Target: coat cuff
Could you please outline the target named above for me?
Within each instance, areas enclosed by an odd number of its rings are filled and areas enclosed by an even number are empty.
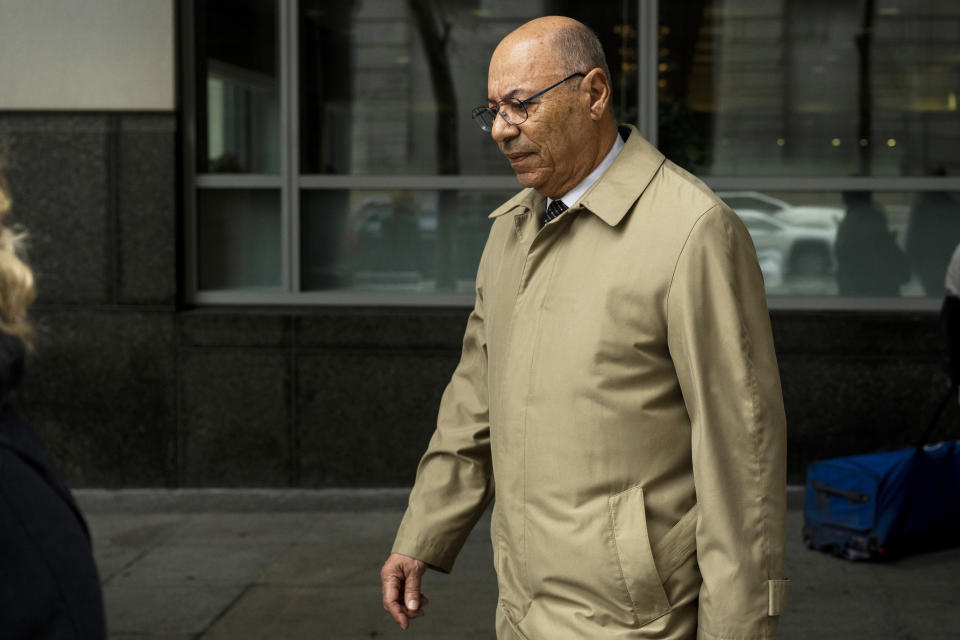
[[[778,635],[778,617],[768,617],[768,621],[763,631],[757,633],[741,635],[742,634],[713,634],[703,629],[702,626],[697,628],[697,640],[776,640]]]
[[[768,580],[768,589],[769,593],[768,604],[768,616],[778,616],[782,614],[786,603],[790,581],[787,579],[779,580]]]
[[[452,569],[456,557],[460,549],[458,545],[452,545],[424,539],[418,536],[408,536],[402,529],[398,533],[391,552],[421,560],[432,568],[448,574]]]
[[[775,580],[767,580],[768,590],[767,615],[755,626],[735,631],[725,631],[718,633],[714,633],[706,629],[701,617],[697,632],[697,640],[775,640],[777,637],[779,617],[784,611],[788,595],[790,580],[786,579],[779,579]]]

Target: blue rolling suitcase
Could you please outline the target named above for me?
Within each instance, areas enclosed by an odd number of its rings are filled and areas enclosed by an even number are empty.
[[[832,459],[811,463],[807,473],[803,536],[808,547],[854,559],[873,559],[898,556],[948,546],[960,546],[960,440],[924,445],[950,398],[956,397],[954,388],[941,402],[921,443],[914,448]]]

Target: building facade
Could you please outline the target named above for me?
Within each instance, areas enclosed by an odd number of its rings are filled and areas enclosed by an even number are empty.
[[[748,225],[764,272],[787,408],[790,480],[798,482],[812,459],[912,443],[946,386],[938,314],[947,260],[960,239],[960,7],[946,0],[836,2],[735,0],[507,3],[500,0],[143,0],[1,0],[0,19],[0,139],[14,203],[14,221],[27,228],[39,295],[33,314],[39,334],[20,401],[75,487],[406,486],[432,430],[441,392],[456,363],[490,211],[519,187],[495,147],[470,119],[470,108],[486,103],[486,61],[500,37],[537,15],[570,14],[595,28],[609,56],[617,114],[720,193]],[[954,411],[939,433],[957,436]]]

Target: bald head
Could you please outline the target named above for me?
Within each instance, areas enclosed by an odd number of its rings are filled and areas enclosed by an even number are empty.
[[[524,186],[533,187],[550,198],[558,198],[571,189],[600,163],[612,146],[617,134],[616,121],[612,113],[609,73],[601,45],[592,31],[578,21],[563,16],[547,16],[530,21],[507,35],[498,45],[491,58],[488,77],[488,103],[491,107],[509,101],[521,101],[527,119],[511,123],[501,116],[494,118],[491,133]]]
[[[550,48],[558,63],[569,73],[581,72],[585,73],[595,68],[601,69],[608,81],[612,85],[610,73],[604,51],[598,37],[589,27],[574,19],[562,16],[546,16],[529,21],[515,30],[502,41],[501,45],[511,46],[524,39],[531,38]]]

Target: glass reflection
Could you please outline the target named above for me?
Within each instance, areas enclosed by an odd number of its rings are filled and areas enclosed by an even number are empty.
[[[198,132],[198,172],[203,173],[280,173],[279,117],[279,76],[277,66],[277,4],[271,0],[201,0],[195,5],[197,32],[197,70]]]
[[[606,49],[613,79],[615,109],[619,118],[632,122],[637,116],[637,44],[636,3],[596,3],[589,5],[564,1],[501,4],[456,0],[445,2],[422,0],[399,2],[300,0],[299,23],[301,169],[303,173],[400,174],[512,174],[496,146],[471,120],[470,109],[486,100],[488,58],[501,38],[525,21],[544,14],[570,15],[594,28]]]
[[[508,193],[469,191],[342,191],[304,191],[301,196],[301,253],[303,257],[301,280],[303,290],[343,289],[382,291],[473,293],[477,265],[490,229],[489,213],[512,195]]]
[[[911,201],[904,241],[905,249],[912,269],[922,285],[925,294],[929,297],[941,297],[944,293],[944,274],[955,247],[960,240],[960,202],[948,193],[940,191],[919,192]]]
[[[870,192],[847,191],[842,194],[846,214],[838,227],[836,249],[838,294],[844,296],[900,296],[900,287],[911,278],[905,254],[898,243],[895,232],[888,228],[885,211],[874,201]]]
[[[960,119],[957,115],[957,78],[960,71],[960,43],[955,34],[960,25],[960,3],[944,0],[886,6],[875,2],[829,2],[825,0],[693,0],[683,3],[660,0],[659,59],[659,143],[667,156],[702,175],[935,175],[937,167],[960,163]]]
[[[943,295],[945,271],[953,251],[960,241],[960,194],[940,192],[798,192],[718,191],[718,195],[742,218],[755,245],[768,294],[811,296],[830,295],[878,297],[902,296],[939,298]]]
[[[198,192],[198,284],[200,290],[249,289],[277,289],[282,285],[280,193],[276,190],[221,190],[203,189]]]

